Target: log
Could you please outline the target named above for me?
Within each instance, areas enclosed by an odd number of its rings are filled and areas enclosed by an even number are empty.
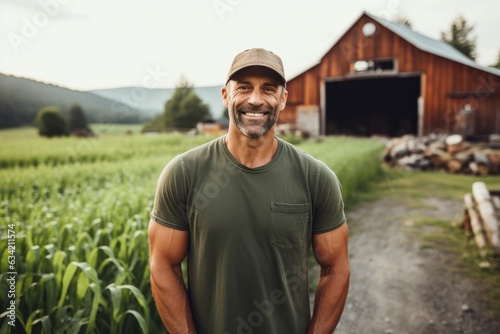
[[[499,225],[496,213],[492,203],[490,193],[485,183],[483,182],[474,182],[472,186],[472,192],[474,199],[477,204],[478,211],[484,226],[486,233],[487,238],[493,249],[493,251],[496,255],[500,255],[500,244]]]
[[[450,135],[446,137],[445,142],[447,146],[451,146],[460,144],[463,142],[463,138],[462,136],[458,134],[453,134],[455,135]]]
[[[479,173],[479,167],[477,163],[475,162],[470,162],[468,166],[470,170],[473,173],[471,174],[478,175]]]
[[[448,172],[455,174],[460,172],[462,168],[462,162],[456,159],[452,159],[446,162],[446,168]]]
[[[435,168],[441,168],[444,164],[444,163],[450,159],[451,159],[451,155],[441,150],[433,148],[429,148],[424,154],[432,164]]]
[[[390,156],[397,159],[398,158],[405,156],[408,154],[408,150],[405,142],[399,142],[391,148],[390,152]]]
[[[460,152],[454,155],[454,158],[463,162],[464,164],[470,162],[474,160],[474,156],[473,153],[470,152],[470,150],[466,150],[468,151]]]
[[[489,160],[487,156],[484,152],[479,151],[475,151],[473,155],[475,161],[479,164],[485,165],[489,165]]]
[[[500,152],[498,151],[497,151],[490,150],[485,153],[489,163],[490,167],[491,174],[496,174],[500,173]]]
[[[434,150],[446,151],[446,144],[444,140],[437,140],[439,141],[431,142],[428,144],[428,148]]]
[[[469,147],[466,143],[463,142],[458,144],[453,145],[449,145],[447,148],[448,153],[453,154],[454,154],[465,151],[470,148]]]
[[[464,194],[464,201],[466,209],[470,223],[473,234],[480,256],[484,257],[487,253],[486,242],[482,225],[479,217],[474,207],[472,196],[470,193]]]
[[[467,150],[470,147],[464,141],[462,136],[457,134],[453,135],[447,136],[445,140],[447,147],[447,149],[448,153],[453,154]]]
[[[489,167],[487,166],[482,165],[478,165],[478,174],[481,176],[485,176],[489,175],[490,171]]]

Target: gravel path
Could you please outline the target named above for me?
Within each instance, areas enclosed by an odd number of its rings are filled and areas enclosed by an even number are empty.
[[[390,334],[424,334],[449,333],[486,334],[500,333],[500,319],[494,320],[487,316],[485,304],[474,288],[474,282],[457,274],[449,264],[450,256],[429,248],[422,248],[419,239],[409,232],[416,228],[410,217],[432,217],[452,221],[460,217],[463,209],[462,202],[433,198],[424,201],[424,205],[414,208],[404,204],[396,196],[362,204],[356,209],[347,213],[350,232],[351,286],[343,316],[335,334],[373,334],[377,333]]]

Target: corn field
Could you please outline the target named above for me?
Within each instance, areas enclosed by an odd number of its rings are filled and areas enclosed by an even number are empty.
[[[3,137],[0,130],[0,220],[0,333],[165,333],[164,328],[158,316],[150,290],[147,227],[152,206],[156,180],[165,164],[177,154],[213,138],[207,137],[188,137],[184,135],[164,135],[153,137],[138,135],[110,135],[84,139],[69,138],[43,139],[36,137],[20,138],[13,136]],[[356,188],[380,174],[380,155],[383,145],[369,140],[346,138],[327,138],[320,143],[306,141],[298,145],[329,164],[337,173],[342,182],[346,198],[355,197]]]

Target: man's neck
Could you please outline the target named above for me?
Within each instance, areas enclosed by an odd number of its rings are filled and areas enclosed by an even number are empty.
[[[278,146],[278,142],[274,135],[274,129],[270,129],[266,134],[258,138],[252,138],[244,135],[236,129],[229,129],[226,139],[226,144],[230,152],[238,162],[250,168],[254,168],[265,165],[271,161],[276,152]]]

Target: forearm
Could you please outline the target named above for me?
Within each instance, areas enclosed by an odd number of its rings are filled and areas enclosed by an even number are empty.
[[[308,334],[331,334],[335,329],[341,317],[346,301],[349,284],[350,272],[348,267],[335,270],[331,267],[322,269],[315,296],[314,309]]]
[[[173,334],[192,334],[196,333],[190,306],[181,272],[180,266],[174,268],[170,268],[159,273],[153,268],[151,268],[151,287],[157,308],[162,321],[169,332]]]

